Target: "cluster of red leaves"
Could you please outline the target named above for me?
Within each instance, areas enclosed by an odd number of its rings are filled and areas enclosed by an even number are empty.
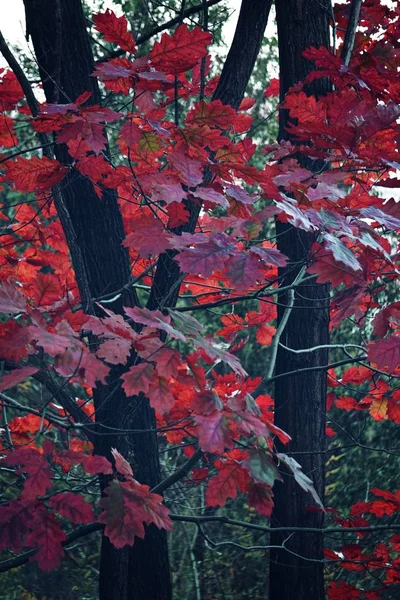
[[[319,505],[312,483],[292,457],[275,453],[274,436],[286,445],[291,438],[273,424],[272,399],[256,392],[262,379],[250,380],[237,355],[247,342],[242,333],[253,334],[260,345],[269,346],[275,335],[276,306],[272,300],[278,289],[278,268],[287,265],[287,258],[266,239],[267,226],[275,217],[315,235],[316,243],[304,261],[309,274],[334,286],[332,327],[352,316],[360,327],[373,318],[373,336],[359,358],[370,365],[350,368],[341,376],[330,375],[331,386],[362,385],[362,399],[329,395],[339,409],[369,409],[373,418],[399,421],[399,393],[387,376],[400,374],[399,302],[382,306],[382,294],[398,276],[399,253],[392,234],[400,228],[400,214],[396,201],[385,202],[373,193],[377,186],[392,187],[397,167],[399,99],[396,49],[382,35],[360,45],[349,67],[325,49],[309,48],[304,55],[319,68],[307,78],[330,77],[336,90],[317,100],[306,95],[302,83],[291,90],[283,103],[293,121],[289,128],[299,145],[283,141],[262,150],[269,157],[262,169],[251,166],[256,147],[244,134],[251,126],[248,100],[236,111],[218,101],[195,101],[181,126],[168,120],[168,107],[174,100],[177,83],[179,100],[195,99],[200,89],[200,64],[211,41],[210,33],[180,25],[172,35],[165,33],[147,57],[135,58],[135,42],[125,20],[108,11],[93,18],[98,32],[131,56],[98,63],[94,74],[109,92],[132,96],[129,112],[91,104],[89,92],[68,104],[43,106],[39,116],[29,120],[21,103],[23,94],[12,72],[0,72],[0,101],[4,109],[0,123],[0,142],[5,149],[17,145],[10,111],[17,111],[37,132],[54,134],[58,143],[66,144],[74,165],[66,166],[51,158],[21,156],[2,162],[1,182],[26,195],[26,203],[2,207],[7,233],[3,235],[0,310],[4,317],[0,330],[0,358],[13,368],[0,381],[1,392],[40,375],[44,358],[53,380],[87,389],[106,382],[111,366],[126,365],[133,351],[137,359],[120,378],[129,403],[145,394],[156,411],[159,429],[170,444],[183,444],[189,456],[196,441],[205,454],[208,466],[192,472],[193,479],[206,481],[206,504],[220,507],[239,493],[247,493],[248,504],[267,518],[272,513],[274,481],[279,480],[278,460]],[[96,516],[117,548],[144,536],[143,522],[170,529],[168,515],[161,498],[134,480],[129,464],[114,451],[114,468],[106,458],[90,455],[90,444],[77,434],[74,448],[54,448],[48,438],[63,422],[41,419],[33,405],[33,415],[12,420],[8,428],[15,451],[4,443],[5,465],[16,468],[22,484],[21,493],[1,510],[2,548],[38,548],[35,557],[43,568],[57,566],[66,537],[57,514],[71,523],[86,523],[94,518],[93,507],[78,493],[57,489],[52,480],[53,468],[81,470],[88,475],[115,473]],[[122,243],[129,249],[133,276],[146,272],[141,283],[151,286],[156,256],[173,249],[182,274],[181,297],[195,309],[213,302],[236,303],[242,295],[258,302],[258,310],[223,314],[221,329],[212,337],[197,319],[177,310],[151,311],[143,307],[126,308],[124,316],[113,313],[97,298],[101,316],[86,316],[80,308],[77,290],[62,229],[52,201],[51,188],[65,183],[71,168],[94,184],[101,205],[106,189],[116,189],[127,235]],[[200,224],[192,235],[178,230],[189,220],[188,202],[201,204]],[[104,153],[110,123],[123,160],[113,165]],[[299,164],[298,154],[327,162],[332,168],[316,173]],[[331,583],[329,597],[339,600],[344,584]],[[392,37],[399,26],[397,12],[387,17]],[[217,82],[213,78],[206,83],[206,97],[211,96]],[[376,500],[363,507],[364,511],[377,515]],[[276,94],[276,82],[271,82],[265,97]],[[66,414],[53,401],[50,406],[62,418]],[[87,402],[86,415],[94,417]],[[368,565],[379,559],[370,555]]]

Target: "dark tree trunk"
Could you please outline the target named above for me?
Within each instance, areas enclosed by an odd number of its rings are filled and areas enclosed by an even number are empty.
[[[87,312],[94,312],[92,299],[109,292],[119,289],[129,282],[131,272],[128,253],[120,244],[125,236],[115,191],[108,191],[100,202],[91,183],[72,169],[55,200],[71,253],[82,302]],[[85,90],[93,91],[91,104],[99,103],[100,97],[96,79],[90,76],[93,71],[93,60],[80,0],[24,0],[26,12],[27,33],[31,36],[47,101],[63,103],[73,101]],[[114,383],[122,373],[118,368],[111,372],[108,385],[97,388],[94,395],[97,425],[97,452],[109,456],[111,447],[116,447],[133,465],[136,479],[152,487],[159,482],[160,474],[156,433],[100,435],[106,431],[129,429],[150,430],[155,428],[154,412],[145,398],[127,400],[120,386]],[[136,540],[134,547],[116,550],[104,536],[102,541],[99,598],[105,600],[171,600],[171,587],[166,532],[150,526],[144,540]],[[119,313],[123,306],[134,305],[136,297],[128,290],[112,308]],[[71,163],[65,146],[55,146],[56,157],[65,164]]]
[[[326,374],[323,370],[277,379],[275,391],[275,423],[291,435],[293,440],[288,447],[280,449],[290,454],[301,464],[305,473],[313,480],[315,489],[323,501],[324,495]],[[330,0],[276,0],[279,49],[281,100],[292,85],[301,80],[313,69],[313,65],[302,57],[302,51],[309,46],[329,45]],[[270,600],[324,600],[323,562],[323,535],[297,533],[285,541],[288,535],[275,533],[271,537],[271,544],[280,546],[284,541],[286,549],[273,549],[271,553],[270,576]],[[327,344],[329,340],[329,291],[327,286],[310,283],[300,286],[295,293],[295,304],[281,340],[285,346],[297,349]],[[284,484],[278,484],[275,489],[276,507],[273,514],[273,526],[323,527],[323,514],[306,510],[313,502],[310,496],[301,490],[292,477],[285,477]],[[304,264],[314,239],[313,235],[277,222],[278,248],[290,258],[290,267],[299,266],[289,273],[282,271],[285,286],[297,276],[299,267]],[[298,369],[326,365],[328,361],[327,349],[309,353],[295,354],[279,348],[275,373],[280,374]],[[321,80],[306,90],[311,94],[320,95],[328,90],[328,82]],[[286,131],[287,111],[280,111],[280,139],[289,139]],[[283,293],[279,299],[278,320],[282,319],[288,299]],[[313,168],[303,161],[302,165]]]
[[[62,188],[55,196],[56,207],[67,239],[82,301],[87,312],[95,312],[94,298],[121,288],[128,282],[131,275],[128,254],[120,245],[125,233],[115,191],[108,191],[100,202],[91,183],[72,169],[70,175],[63,181]],[[96,104],[100,99],[96,78],[90,77],[93,70],[93,61],[80,0],[24,0],[27,24],[27,33],[31,36],[47,101],[63,103],[74,101],[82,92],[88,90],[94,92],[88,103]],[[112,370],[107,386],[99,386],[95,392],[95,399],[98,441],[95,450],[109,457],[111,447],[116,447],[133,465],[136,479],[153,487],[159,480],[159,460],[156,434],[150,433],[118,435],[120,429],[150,430],[155,428],[154,414],[145,398],[128,401],[117,383],[122,371],[117,368]],[[100,600],[171,600],[171,588],[166,534],[162,531],[150,526],[144,540],[136,540],[134,547],[117,550],[103,536],[100,571]],[[260,48],[272,0],[243,0],[236,34],[215,97],[235,107],[240,104]],[[178,296],[180,271],[172,256],[165,254],[161,257],[148,307],[155,308],[168,296],[167,305],[173,306]],[[122,306],[135,305],[136,299],[134,292],[126,291],[112,307],[115,312],[121,312]],[[71,163],[65,146],[55,146],[56,157],[65,164]],[[192,210],[190,230],[194,229],[198,214]],[[108,433],[113,429],[117,432],[113,435],[102,436],[103,431]]]

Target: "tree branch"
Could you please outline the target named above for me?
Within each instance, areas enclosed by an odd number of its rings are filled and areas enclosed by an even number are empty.
[[[344,41],[343,46],[341,52],[341,57],[347,67],[350,63],[352,52],[354,47],[355,37],[360,15],[362,0],[352,0],[350,9],[350,13]]]
[[[400,530],[400,524],[393,524],[362,527],[340,528],[342,527],[328,528],[298,527],[272,527],[259,525],[222,516],[191,516],[171,514],[170,516],[171,520],[179,522],[187,522],[199,525],[210,522],[217,522],[236,527],[240,527],[263,532],[269,534],[273,532],[302,533],[306,533],[324,535],[335,533],[342,534],[344,533],[354,535],[360,532],[369,533],[388,531],[396,531]],[[61,544],[64,548],[73,542],[85,536],[104,529],[104,524],[95,522],[77,528],[67,535],[67,539]],[[37,549],[34,549],[10,559],[0,562],[0,573],[13,569],[26,564],[35,553]]]

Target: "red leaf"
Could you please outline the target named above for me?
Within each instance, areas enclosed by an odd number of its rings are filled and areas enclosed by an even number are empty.
[[[230,257],[226,263],[227,269],[227,273],[233,288],[240,293],[253,287],[258,281],[262,281],[263,277],[263,265],[259,258],[253,253],[246,251],[240,253]]]
[[[33,520],[32,509],[32,505],[16,500],[11,500],[9,504],[0,506],[0,550],[10,549],[17,553],[24,547],[26,536],[31,529]]]
[[[48,463],[38,451],[31,449],[27,449],[21,448],[7,455],[4,462],[9,466],[15,466],[22,465],[16,471],[17,474],[26,473],[27,477],[24,483],[24,487],[20,497],[23,500],[33,500],[40,496],[44,495],[46,491],[51,485],[51,480],[52,472]]]
[[[238,490],[244,492],[249,481],[248,475],[238,462],[230,461],[222,464],[222,465],[218,470],[217,475],[211,478],[207,487],[205,497],[207,506],[224,506],[228,498],[236,498]]]
[[[141,485],[134,480],[122,483],[114,479],[105,490],[106,496],[100,500],[100,505],[103,510],[99,517],[99,521],[105,524],[105,534],[116,548],[121,548],[127,545],[133,545],[136,537],[143,538],[145,533],[143,524],[148,525],[154,523],[158,528],[171,529],[172,523],[168,515],[170,511],[162,504],[163,498],[156,494],[150,493],[148,485]]]
[[[66,540],[66,536],[54,515],[47,511],[44,505],[39,505],[35,508],[34,515],[34,522],[32,526],[32,531],[26,539],[26,545],[36,547],[37,550],[32,559],[37,561],[40,568],[45,571],[50,571],[60,565],[60,560],[64,553],[61,543]]]
[[[205,390],[200,392],[195,392],[191,400],[191,407],[196,413],[209,415],[210,414],[217,410],[218,411],[222,410],[223,406],[220,397],[214,392]]]
[[[189,248],[182,250],[176,258],[183,272],[203,275],[205,277],[209,277],[214,270],[222,270],[229,256],[235,253],[235,248],[227,236],[222,236],[218,235],[213,238],[205,237],[204,242],[198,244],[193,248]]]
[[[81,463],[84,470],[88,473],[92,475],[102,474],[109,475],[113,473],[112,465],[111,464],[106,457],[98,455],[88,455],[82,458]]]
[[[272,343],[273,338],[276,332],[276,328],[268,324],[264,324],[257,328],[256,333],[256,339],[261,345],[268,346]]]
[[[380,337],[384,337],[390,328],[391,323],[400,324],[400,302],[396,302],[391,304],[377,314],[373,321],[374,328],[373,331],[374,335]]]
[[[280,84],[279,79],[275,78],[272,78],[269,83],[265,90],[263,95],[267,98],[279,96],[280,90]]]
[[[94,21],[96,30],[103,34],[104,38],[107,42],[115,43],[120,46],[121,49],[133,54],[136,54],[136,45],[132,33],[128,32],[127,27],[127,21],[125,17],[116,17],[113,11],[107,9],[105,13],[100,13],[92,16]]]
[[[133,474],[131,466],[127,460],[114,448],[111,450],[115,463],[115,467],[119,474],[129,479],[133,479]]]
[[[166,208],[169,219],[168,223],[168,227],[171,229],[179,227],[184,224],[188,222],[190,216],[188,211],[183,204],[182,204],[175,201],[170,204]]]
[[[165,377],[155,377],[151,385],[147,394],[150,402],[151,406],[161,414],[169,412],[175,402],[175,398],[172,394],[171,387]]]
[[[159,310],[150,311],[149,309],[137,307],[132,308],[128,307],[124,307],[125,313],[136,322],[156,329],[163,330],[176,340],[186,341],[186,337],[179,331],[170,324],[171,320],[170,316],[163,315]]]
[[[154,355],[154,359],[156,362],[156,368],[158,373],[165,378],[176,377],[178,373],[178,369],[182,362],[180,353],[178,351],[165,348],[160,350]]]
[[[73,523],[78,524],[89,523],[93,521],[94,517],[92,506],[87,502],[84,499],[81,495],[71,492],[67,492],[63,493],[59,493],[49,499],[48,504],[56,513],[58,513]]]
[[[207,46],[211,43],[212,35],[198,27],[189,32],[187,24],[182,24],[177,28],[172,36],[166,33],[164,33],[160,41],[155,43],[150,54],[150,58],[153,64],[158,70],[168,74],[175,75],[189,70],[199,63],[201,59],[207,55]]]
[[[145,363],[141,363],[141,364],[133,366],[121,378],[124,382],[122,386],[125,392],[128,397],[135,396],[141,392],[148,394],[151,385],[153,384],[155,375],[155,369],[151,364]]]
[[[37,372],[39,369],[35,367],[26,366],[21,368],[16,369],[5,375],[4,375],[0,381],[0,391],[6,390],[16,386],[23,382]]]
[[[329,587],[327,593],[329,600],[359,600],[361,597],[361,592],[351,585],[346,583],[342,580],[335,582],[329,582]]]
[[[26,299],[20,290],[16,286],[9,282],[2,282],[0,285],[0,313],[5,314],[14,314],[23,313],[27,311],[27,303]]]
[[[28,158],[18,157],[13,161],[6,164],[6,177],[11,181],[13,185],[18,191],[26,193],[49,189],[61,181],[68,170],[56,160],[45,157],[40,158],[36,157]]]
[[[25,95],[20,85],[16,76],[13,72],[9,70],[5,71],[1,68],[0,73],[1,78],[0,83],[0,101],[3,105],[3,110],[7,109],[8,110],[13,109],[18,102],[23,99]]]
[[[134,232],[128,234],[123,242],[124,247],[136,249],[142,257],[146,257],[164,252],[170,245],[169,236],[164,227],[162,222],[150,215],[148,216],[143,216],[135,220]]]
[[[273,494],[272,489],[268,486],[255,483],[251,481],[248,491],[248,503],[249,507],[256,509],[258,513],[268,518],[271,516],[274,505],[273,498]]]
[[[382,340],[372,342],[368,344],[368,357],[371,363],[377,366],[379,369],[387,371],[390,373],[394,373],[398,371],[400,364],[400,336],[396,335],[392,335],[387,338]]]
[[[223,453],[226,448],[232,448],[233,446],[232,434],[229,428],[229,421],[223,412],[215,411],[211,414],[207,415],[195,415],[195,421],[198,426],[196,431],[198,436],[201,449],[206,452],[215,453]]]

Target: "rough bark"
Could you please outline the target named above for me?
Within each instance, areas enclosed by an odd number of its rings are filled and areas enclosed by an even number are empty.
[[[313,481],[318,494],[324,499],[326,371],[316,371],[308,374],[281,378],[276,382],[275,395],[275,423],[291,435],[293,441],[282,451],[291,454],[302,466],[304,471]],[[279,50],[281,100],[292,85],[302,80],[314,66],[302,57],[302,51],[309,46],[329,45],[330,0],[276,0]],[[271,545],[281,545],[284,541],[286,549],[275,549],[271,551],[270,577],[270,600],[324,600],[323,562],[323,536],[297,533],[286,540],[287,536],[278,533],[271,536]],[[298,288],[295,294],[295,304],[281,340],[285,346],[296,349],[307,348],[328,343],[329,337],[329,291],[327,286],[308,283]],[[275,492],[276,507],[273,514],[273,526],[323,527],[323,513],[306,511],[312,503],[311,497],[300,489],[292,477],[287,476],[283,484],[277,484]],[[290,258],[289,268],[299,265],[289,273],[283,269],[284,285],[289,283],[296,277],[298,270],[307,258],[314,236],[285,224],[277,223],[278,248]],[[310,353],[294,354],[279,348],[275,373],[280,374],[297,369],[327,364],[328,358],[326,349]],[[306,91],[311,94],[319,95],[328,91],[327,81],[321,80]],[[287,111],[280,111],[280,139],[289,139],[286,130]],[[282,294],[279,299],[278,320],[283,318],[288,297]]]
[[[99,200],[91,183],[72,169],[55,201],[70,249],[82,301],[87,312],[95,312],[92,299],[121,288],[129,281],[131,274],[128,253],[120,244],[125,236],[115,191],[109,191]],[[91,104],[99,103],[100,97],[96,79],[90,76],[93,71],[93,61],[80,0],[24,0],[26,13],[27,33],[31,36],[47,101],[63,103],[73,101],[85,90],[92,91]],[[150,430],[155,428],[154,412],[145,398],[134,401],[126,398],[117,380],[121,374],[118,368],[111,372],[108,385],[97,388],[94,395],[96,409],[97,431],[96,451],[109,457],[112,446],[118,448],[133,464],[136,479],[153,487],[160,479],[157,439],[154,433],[121,434],[117,432],[125,429]],[[133,547],[116,550],[104,536],[102,540],[99,600],[171,600],[171,589],[166,532],[150,526],[144,540],[137,541]],[[112,307],[114,311],[120,312],[123,306],[135,304],[136,297],[131,291],[126,291]],[[65,164],[71,163],[65,146],[55,146],[56,157]],[[114,430],[116,435],[100,435]]]

